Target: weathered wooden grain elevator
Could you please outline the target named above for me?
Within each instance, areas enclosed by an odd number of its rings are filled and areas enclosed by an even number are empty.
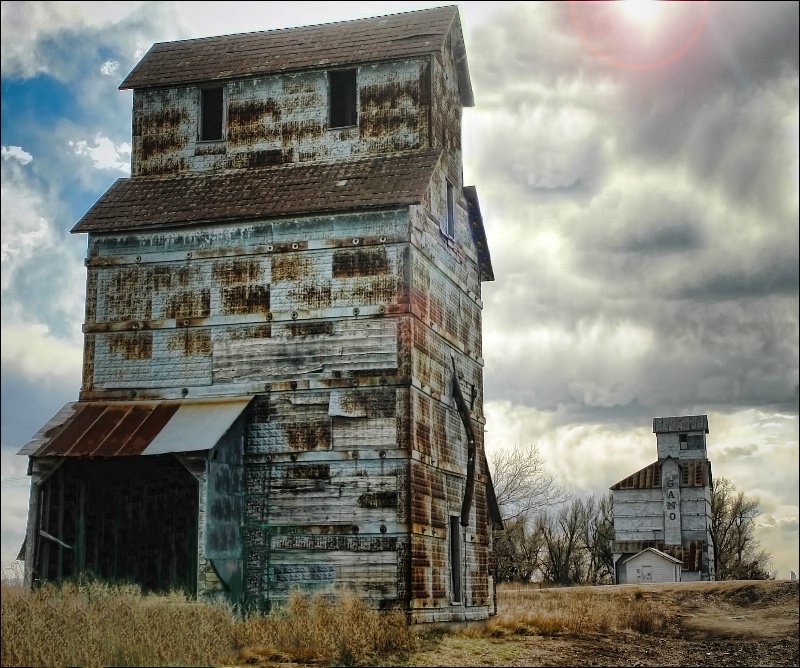
[[[706,436],[709,432],[707,415],[654,418],[653,428],[657,441],[657,461],[619,481],[610,488],[613,496],[615,539],[612,547],[616,584],[664,581],[694,581],[715,579],[715,569],[711,532],[711,464],[708,459]]]
[[[482,619],[494,611],[490,528],[500,522],[485,457],[481,336],[481,281],[494,280],[476,189],[462,183],[461,117],[473,100],[458,10],[450,6],[361,20],[155,44],[119,86],[133,91],[132,176],[115,182],[71,231],[88,234],[83,380],[79,400],[68,404],[23,448],[33,480],[25,552],[26,578],[33,583],[91,571],[102,577],[130,579],[154,590],[181,585],[200,596],[222,591],[235,600],[279,603],[296,587],[323,594],[350,587],[376,607],[401,608],[415,621]]]

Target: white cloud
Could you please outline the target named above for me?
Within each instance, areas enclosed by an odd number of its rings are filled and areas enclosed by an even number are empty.
[[[1,455],[2,485],[2,494],[3,500],[1,514],[3,539],[2,544],[2,567],[7,568],[13,565],[24,537],[28,507],[30,484],[30,478],[26,475],[27,458],[17,456],[13,450],[3,447]]]
[[[2,291],[3,367],[5,372],[7,362],[13,366],[15,362],[5,350],[13,338],[5,340],[5,329],[12,325],[19,327],[43,327],[50,332],[53,339],[58,334],[71,340],[73,345],[79,345],[85,280],[85,269],[82,263],[81,240],[77,238],[64,240],[59,232],[57,222],[62,212],[58,191],[53,191],[38,181],[36,175],[15,160],[10,160],[4,165],[0,179],[0,213],[2,220],[0,231],[0,287]]]
[[[108,138],[98,134],[95,138],[93,147],[86,141],[82,140],[75,142],[69,140],[68,145],[73,148],[75,154],[91,158],[94,168],[102,170],[117,170],[127,174],[130,174],[130,165],[131,145],[126,142],[116,145]],[[126,160],[122,158],[128,156]]]
[[[2,146],[1,150],[2,159],[5,160],[13,159],[18,161],[21,165],[26,165],[33,161],[33,156],[18,146]]]
[[[80,341],[67,342],[55,337],[44,324],[8,324],[3,323],[2,328],[2,338],[1,357],[4,371],[12,372],[33,382],[73,382],[80,378],[82,363],[82,346]]]
[[[0,229],[0,267],[2,272],[0,282],[4,294],[9,287],[16,268],[31,258],[38,249],[47,244],[52,229],[46,218],[46,207],[42,196],[27,183],[18,165],[12,162],[2,172],[2,180],[0,184],[0,208],[3,223]],[[7,160],[6,147],[3,147],[3,158]]]
[[[56,33],[89,27],[105,26],[121,20],[135,11],[143,2],[2,2],[2,68],[4,76],[32,77],[40,73],[52,73],[53,65],[39,46],[39,42],[52,36]]]
[[[100,70],[101,74],[112,77],[117,76],[120,64],[117,60],[107,60],[101,65]]]

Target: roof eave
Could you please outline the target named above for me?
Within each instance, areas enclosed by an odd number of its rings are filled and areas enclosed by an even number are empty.
[[[463,186],[462,191],[467,201],[470,228],[477,253],[480,277],[481,281],[494,281],[495,279],[482,216],[475,186]]]
[[[261,220],[277,220],[307,215],[329,215],[348,211],[348,209],[331,207],[329,208],[319,208],[274,214],[266,212],[255,215],[235,215],[213,218],[178,221],[166,221],[159,223],[144,223],[140,226],[129,226],[118,228],[101,226],[89,226],[82,228],[82,219],[70,230],[70,234],[109,234],[133,232],[151,232],[155,229],[170,229],[208,225],[224,224],[232,222],[245,222]],[[372,211],[401,209],[423,203],[420,197],[417,201],[399,202],[392,204],[363,204],[358,207],[359,210],[368,209]]]

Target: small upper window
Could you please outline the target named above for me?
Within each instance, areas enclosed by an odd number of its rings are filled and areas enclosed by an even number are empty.
[[[688,446],[688,435],[686,434],[680,434],[679,437],[680,449],[682,450],[686,450]]]
[[[692,434],[688,436],[688,450],[702,450],[704,446],[703,434]]]
[[[450,238],[454,238],[455,232],[455,199],[454,186],[448,180],[446,183],[446,217],[444,233]]]
[[[357,71],[353,69],[332,71],[328,72],[330,89],[329,112],[329,128],[335,128],[353,126],[357,125]]]
[[[213,88],[201,89],[201,101],[199,131],[199,139],[205,141],[221,140],[224,136],[223,133],[224,99],[223,88]]]

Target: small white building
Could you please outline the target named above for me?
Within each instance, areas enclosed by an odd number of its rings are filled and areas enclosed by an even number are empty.
[[[618,584],[641,584],[648,583],[681,582],[682,561],[654,548],[646,548],[637,554],[623,561],[618,570]]]

